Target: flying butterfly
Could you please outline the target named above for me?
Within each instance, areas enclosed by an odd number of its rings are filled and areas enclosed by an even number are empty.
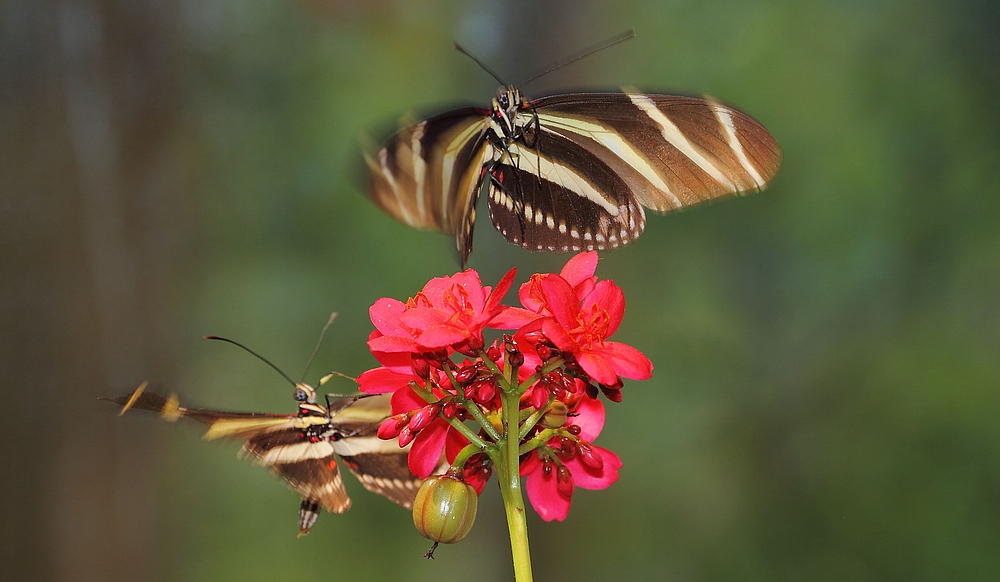
[[[463,269],[471,252],[477,200],[484,182],[488,183],[488,207],[492,224],[509,242],[533,251],[563,252],[615,248],[635,240],[646,226],[644,207],[665,213],[724,196],[762,190],[778,171],[782,154],[775,140],[763,126],[745,114],[713,99],[651,94],[624,87],[620,93],[571,93],[529,100],[456,43],[455,48],[472,58],[501,84],[489,109],[470,107],[444,112],[397,131],[372,155],[365,155],[370,177],[369,195],[386,213],[411,226],[454,234]],[[602,49],[634,37],[630,31],[571,56],[524,83]]]
[[[422,482],[409,469],[407,463],[408,448],[400,448],[396,443],[379,439],[376,434],[379,423],[391,414],[389,395],[338,397],[339,402],[331,402],[328,394],[322,404],[317,402],[317,389],[301,381],[295,382],[275,366],[242,344],[225,338],[206,337],[233,343],[259,358],[273,368],[294,386],[294,395],[298,408],[294,414],[228,412],[180,406],[176,395],[165,397],[146,391],[145,381],[130,395],[106,400],[122,405],[121,415],[131,408],[155,411],[170,422],[185,416],[208,426],[204,439],[231,438],[244,440],[240,454],[258,464],[269,467],[302,497],[298,522],[300,536],[307,534],[318,518],[321,508],[332,513],[343,513],[352,505],[338,469],[337,455],[365,488],[409,509]],[[320,387],[335,374],[328,374],[319,381]],[[323,333],[334,319],[332,315]]]

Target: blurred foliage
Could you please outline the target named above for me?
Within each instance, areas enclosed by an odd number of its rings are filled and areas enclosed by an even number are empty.
[[[366,350],[368,306],[380,296],[408,298],[430,277],[453,273],[458,267],[451,237],[408,229],[385,216],[363,196],[359,147],[409,112],[434,111],[458,102],[489,103],[494,80],[450,48],[454,39],[514,81],[598,39],[634,27],[638,38],[545,77],[524,91],[534,97],[565,88],[627,84],[650,89],[708,92],[746,111],[770,128],[784,150],[783,168],[767,192],[650,220],[636,244],[603,255],[597,273],[624,287],[629,309],[617,337],[643,350],[656,365],[652,381],[626,383],[624,403],[612,406],[601,442],[625,462],[620,481],[605,492],[578,491],[567,522],[544,524],[534,515],[529,528],[537,579],[798,580],[992,580],[1000,577],[1000,188],[1000,117],[992,113],[1000,95],[1000,9],[990,1],[728,1],[491,3],[306,0],[299,2],[189,1],[170,3],[169,130],[161,145],[177,183],[175,200],[143,199],[149,213],[172,212],[165,240],[180,256],[160,290],[168,315],[158,348],[174,356],[151,377],[192,405],[243,410],[292,410],[291,392],[273,372],[232,347],[197,341],[206,332],[237,338],[297,377],[330,310],[341,314],[307,377],[312,381],[330,368],[354,375],[376,364]],[[200,442],[196,426],[173,427],[137,413],[118,420],[116,442],[156,434],[143,460],[154,472],[156,508],[149,522],[156,575],[165,580],[509,580],[512,574],[499,495],[488,487],[472,535],[428,561],[408,514],[347,480],[356,505],[344,516],[323,515],[309,537],[295,539],[296,498],[265,472],[235,459],[235,446]],[[515,264],[522,282],[532,272],[558,270],[568,256],[531,254],[507,244],[482,220],[471,263],[489,284]],[[127,390],[136,377],[96,388],[96,394]],[[112,22],[105,34],[123,34],[124,22]],[[89,421],[111,422],[102,408]]]

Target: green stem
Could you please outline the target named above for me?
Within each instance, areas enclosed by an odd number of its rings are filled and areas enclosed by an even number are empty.
[[[521,482],[519,471],[519,396],[516,390],[504,391],[502,396],[505,419],[504,427],[505,431],[504,439],[500,444],[502,450],[501,463],[498,463],[498,477],[505,508],[511,542],[512,555],[516,582],[531,582],[532,576],[527,531],[525,507],[521,490]]]

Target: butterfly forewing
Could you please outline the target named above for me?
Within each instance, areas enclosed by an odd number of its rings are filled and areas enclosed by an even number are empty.
[[[492,156],[491,148],[485,138],[489,111],[471,108],[465,108],[442,114],[402,129],[391,137],[374,155],[366,157],[370,172],[370,196],[384,210],[396,219],[416,228],[431,228],[454,234],[460,247],[471,237],[475,201],[481,182],[481,168]]]
[[[537,112],[541,131],[539,146],[544,152],[547,136],[561,137],[587,149],[613,167],[628,184],[632,195],[644,206],[662,212],[673,210],[729,194],[759,190],[772,178],[780,164],[781,154],[776,142],[760,124],[735,109],[707,100],[688,97],[643,94],[629,91],[621,93],[560,95],[541,99],[532,104]]]

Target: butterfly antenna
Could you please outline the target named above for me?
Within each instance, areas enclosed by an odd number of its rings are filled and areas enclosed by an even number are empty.
[[[456,43],[453,42],[454,48],[474,61],[485,71],[489,74],[503,86],[507,86],[507,84],[492,70],[468,51]]]
[[[583,49],[569,56],[523,82],[519,84],[522,87],[551,72],[612,46],[631,39],[635,37],[634,31],[631,28],[621,33]]]
[[[294,387],[296,386],[295,380],[293,380],[279,368],[268,360],[248,347],[234,340],[217,336],[204,336],[205,339],[221,341],[235,345],[241,348],[257,358],[269,366],[277,372],[284,378]]]
[[[328,330],[337,316],[337,312],[333,312],[327,322],[324,326],[317,342],[308,360],[299,383],[304,382],[307,373],[323,341]]]

